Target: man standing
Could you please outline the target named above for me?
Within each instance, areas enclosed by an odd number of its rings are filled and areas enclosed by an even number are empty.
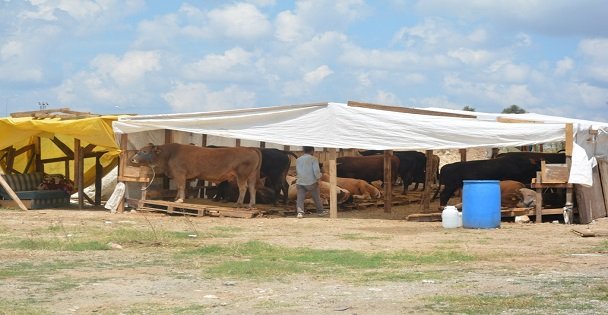
[[[320,198],[320,191],[319,182],[322,174],[321,173],[318,160],[313,156],[314,148],[310,146],[304,146],[303,149],[304,154],[296,160],[296,170],[297,204],[296,202],[297,210],[297,218],[303,218],[304,212],[304,202],[307,192],[310,192],[314,201],[319,216],[325,215],[328,213],[323,208]]]

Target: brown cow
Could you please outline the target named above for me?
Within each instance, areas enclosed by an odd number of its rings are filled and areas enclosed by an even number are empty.
[[[319,183],[320,194],[321,200],[323,204],[328,204],[330,197],[330,183],[322,180]],[[288,198],[293,201],[297,199],[297,195],[296,178],[292,176],[286,176],[286,179],[290,186],[289,187]],[[351,194],[349,191],[338,186],[336,187],[337,199],[337,203],[340,204],[346,202],[349,198]],[[305,198],[310,198],[310,193],[308,192]]]
[[[336,185],[340,187],[349,191],[351,195],[354,199],[379,199],[382,195],[379,189],[363,180],[358,179],[337,177]],[[321,180],[329,182],[330,178],[326,173],[322,175]]]
[[[533,207],[535,204],[536,194],[535,196],[535,191],[526,188],[524,184],[520,182],[511,180],[504,180],[499,182],[501,194],[501,208],[522,208]],[[456,207],[461,210],[462,204],[457,204]]]
[[[255,185],[259,178],[262,157],[259,149],[246,147],[226,148],[208,148],[172,143],[157,146],[152,144],[142,148],[132,157],[131,162],[135,164],[148,165],[157,171],[162,172],[174,179],[178,190],[175,202],[183,202],[185,195],[186,180],[196,178],[218,183],[235,177],[239,188],[239,196],[237,200],[237,206],[242,206],[247,188],[251,196],[249,204],[250,209],[255,205],[256,190]]]

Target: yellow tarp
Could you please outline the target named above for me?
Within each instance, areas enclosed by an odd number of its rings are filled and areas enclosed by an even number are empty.
[[[0,118],[0,150],[13,146],[16,150],[35,143],[37,137],[41,137],[41,159],[46,159],[58,157],[65,157],[65,155],[50,139],[57,137],[73,151],[74,147],[74,139],[80,139],[82,148],[92,144],[97,146],[92,152],[108,151],[101,157],[100,161],[104,168],[104,172],[116,165],[120,151],[112,129],[112,122],[117,120],[119,116],[102,116],[85,118],[62,120],[58,118],[33,119],[29,117],[19,118]],[[95,160],[90,158],[85,160],[84,168],[85,172],[84,182],[86,187],[94,182],[94,172]],[[65,174],[65,162],[46,163],[44,172],[50,174]],[[14,169],[21,171],[26,168],[28,157],[22,155],[15,159]],[[70,179],[74,178],[73,160],[69,165]]]

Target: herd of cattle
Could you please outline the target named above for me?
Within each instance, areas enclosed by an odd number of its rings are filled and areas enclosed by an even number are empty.
[[[152,167],[156,173],[163,173],[174,180],[177,188],[176,202],[184,202],[187,180],[200,179],[218,183],[214,199],[236,202],[239,207],[246,201],[251,208],[257,203],[276,204],[280,198],[284,204],[296,198],[295,178],[289,175],[292,159],[298,158],[293,152],[269,148],[231,147],[203,147],[172,143],[161,145],[150,144],[140,149],[131,159],[131,163],[138,165],[146,165]],[[426,174],[427,157],[424,153],[413,151],[395,151],[391,159],[392,178],[401,180],[403,184],[403,194],[406,194],[411,184],[415,183],[414,189],[418,189],[418,183],[424,183],[427,175],[431,176],[430,183],[439,178],[433,201],[439,193],[440,207],[446,206],[450,198],[462,188],[464,180],[501,180],[502,205],[507,207],[524,206],[532,206],[534,201],[534,192],[526,188],[540,169],[541,160],[551,163],[565,163],[565,154],[559,153],[512,152],[501,154],[494,159],[456,162],[444,165],[439,171],[439,157],[433,154],[431,162],[431,174]],[[359,156],[347,156],[336,158],[337,170],[338,202],[342,203],[355,199],[375,199],[383,197],[378,185],[384,178],[384,160],[383,151],[368,150],[359,152]],[[321,183],[321,194],[326,200],[329,196],[329,176],[324,174]]]

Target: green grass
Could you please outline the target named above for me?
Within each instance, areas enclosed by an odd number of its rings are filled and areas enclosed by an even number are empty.
[[[395,281],[401,280],[410,281],[426,277],[426,275],[410,275],[405,272],[401,271],[403,267],[422,264],[445,264],[475,260],[473,256],[451,251],[438,251],[427,253],[420,253],[400,251],[394,252],[367,253],[348,250],[322,250],[306,248],[290,248],[275,246],[259,241],[252,241],[244,243],[237,243],[224,246],[218,245],[203,246],[194,250],[183,251],[176,256],[182,260],[200,258],[208,260],[209,266],[205,272],[210,276],[219,277],[246,278],[277,278],[287,275],[300,274],[304,273],[323,277],[340,276],[356,281],[380,280]]]
[[[593,301],[608,302],[608,288],[603,279],[591,279],[575,281],[569,278],[553,280],[551,287],[546,286],[542,288],[541,292],[532,294],[501,294],[497,293],[470,295],[439,295],[427,298],[425,308],[434,312],[453,314],[499,314],[503,313],[516,314],[543,314],[560,313],[564,314],[575,313],[587,310],[593,310],[597,308]],[[563,286],[564,282],[568,285]]]
[[[125,306],[121,306],[120,309],[115,309],[110,306],[106,307],[101,314],[124,314],[128,315],[143,314],[178,314],[182,315],[195,314],[205,314],[209,308],[209,306],[198,304],[194,304],[183,306],[165,305],[157,303],[138,303]]]
[[[4,264],[0,265],[0,279],[19,277],[23,277],[42,276],[54,273],[60,270],[73,269],[82,268],[82,262],[74,261],[66,262],[68,261],[54,261],[52,262],[33,263],[29,262],[21,262],[13,264]]]
[[[28,250],[40,250],[63,251],[75,251],[98,250],[106,250],[110,249],[108,244],[97,241],[73,241],[62,239],[36,239],[30,238],[28,239],[24,239],[4,242],[1,246],[4,248]]]
[[[31,300],[26,300],[18,301],[12,300],[0,299],[0,314],[23,315],[42,315],[51,314],[45,307],[41,307],[34,305]]]
[[[608,253],[608,240],[603,240],[598,246],[593,249],[598,252]]]

